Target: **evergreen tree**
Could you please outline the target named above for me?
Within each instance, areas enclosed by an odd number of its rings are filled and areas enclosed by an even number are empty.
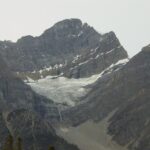
[[[13,138],[10,134],[6,139],[3,150],[14,150],[13,147],[13,141],[14,143]]]
[[[19,137],[18,136],[16,143],[16,149],[14,150],[22,150],[22,139]]]
[[[56,149],[52,146],[49,146],[48,150],[54,150]]]

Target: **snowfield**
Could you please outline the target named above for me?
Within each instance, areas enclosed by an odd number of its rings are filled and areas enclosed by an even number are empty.
[[[114,66],[122,64],[123,65],[127,63],[128,61],[128,59],[123,59],[114,64],[111,65],[99,74],[97,74],[87,78],[73,79],[74,78],[70,79],[65,77],[61,77],[47,76],[46,78],[40,79],[36,81],[32,80],[33,79],[28,78],[28,81],[24,81],[29,85],[30,85],[33,90],[39,94],[47,97],[54,101],[56,103],[65,104],[71,106],[75,106],[76,103],[79,102],[80,98],[86,95],[90,88],[87,87],[87,85],[90,85],[94,83],[98,79],[102,77],[105,72],[108,72],[105,74],[108,74],[112,72]]]
[[[35,91],[41,95],[43,95],[51,99],[55,102],[58,103],[66,103],[67,105],[74,106],[77,101],[78,101],[80,97],[85,96],[85,95],[89,90],[90,89],[84,87],[88,85],[89,85],[95,82],[99,77],[99,75],[95,75],[88,78],[76,79],[70,79],[63,77],[53,78],[55,77],[49,76],[43,79],[41,79],[37,81],[33,81],[28,83],[32,88]]]

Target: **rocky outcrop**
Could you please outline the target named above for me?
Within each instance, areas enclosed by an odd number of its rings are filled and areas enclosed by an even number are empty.
[[[114,32],[103,34],[98,33],[96,30],[85,23],[83,23],[78,19],[68,19],[57,23],[52,27],[44,32],[41,36],[37,37],[27,36],[23,37],[14,43],[8,41],[0,42],[0,53],[3,57],[12,71],[20,73],[20,76],[24,76],[24,74],[30,76],[35,79],[44,77],[48,75],[56,75],[63,74],[68,77],[72,77],[77,78],[90,76],[94,74],[99,73],[111,64],[116,62],[121,59],[127,58],[127,53],[121,45]]]

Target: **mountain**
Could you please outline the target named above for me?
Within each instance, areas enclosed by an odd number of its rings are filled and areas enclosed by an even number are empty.
[[[1,70],[2,77],[1,84],[1,123],[2,121],[0,136],[4,139],[9,133],[16,137],[20,135],[23,139],[25,149],[46,149],[48,144],[54,145],[58,149],[77,149],[75,146],[68,144],[62,138],[58,137],[57,132],[58,128],[64,120],[63,116],[63,111],[69,108],[77,105],[84,102],[81,98],[85,96],[89,93],[93,86],[92,84],[96,82],[98,78],[107,72],[111,71],[115,68],[118,69],[124,65],[124,60],[128,58],[127,52],[124,49],[117,38],[114,32],[103,34],[98,33],[94,28],[89,26],[87,23],[83,23],[78,19],[68,19],[57,23],[52,27],[44,32],[41,36],[37,37],[27,36],[21,38],[15,43],[8,41],[0,41],[0,54],[5,62],[0,64],[6,64]],[[22,82],[19,78],[20,78],[28,83],[27,85]],[[44,96],[41,96],[32,91],[33,90]],[[6,68],[7,72],[4,72]],[[33,88],[31,89],[28,85]]]
[[[97,32],[94,28],[89,26],[87,23],[83,23],[78,19],[68,19],[57,23],[53,26],[45,31],[43,34],[38,37],[26,36],[20,39],[15,43],[8,41],[0,42],[0,53],[6,62],[13,72],[19,72],[21,77],[23,77],[27,75],[35,79],[39,79],[48,75],[57,75],[64,74],[64,76],[69,77],[77,78],[84,77],[88,77],[94,74],[98,73],[102,71],[113,63],[115,63],[121,59],[128,58],[127,53],[121,45],[114,32],[110,32],[105,34],[101,34]]]
[[[149,136],[150,132],[150,124],[149,120],[150,112],[149,108],[150,106],[149,99],[150,79],[149,81],[150,75],[150,46],[148,46],[143,48],[141,52],[135,56],[126,64],[119,69],[120,70],[105,73],[93,86],[92,90],[85,96],[85,103],[79,105],[72,108],[63,112],[64,123],[69,124],[75,128],[81,129],[84,125],[86,128],[90,126],[84,123],[92,119],[97,125],[107,118],[108,118],[107,122],[107,126],[106,133],[111,136],[112,142],[117,143],[123,147],[118,150],[126,149],[135,150],[150,150],[150,140]],[[67,138],[61,130],[61,135]],[[97,133],[101,131],[100,127]],[[73,131],[71,130],[68,134]],[[86,135],[88,131],[87,129]]]
[[[106,71],[114,65],[121,62],[123,60],[128,59],[128,55],[116,36],[114,32],[110,32],[105,34],[100,34],[92,27],[78,19],[67,19],[57,23],[53,26],[45,31],[41,36],[37,37],[26,36],[21,38],[15,43],[10,42],[6,41],[0,43],[0,53],[7,64],[12,71],[16,73],[16,75],[25,81],[38,93],[47,97],[51,99],[55,102],[63,104],[63,108],[69,105],[74,106],[81,101],[81,97],[85,96],[90,89],[90,85],[96,81],[99,76],[101,72]]]
[[[57,23],[38,37],[26,36],[21,38],[15,43],[8,41],[0,41],[0,48],[0,80],[0,139],[4,139],[9,133],[15,137],[20,136],[23,138],[25,149],[30,150],[30,149],[39,150],[47,149],[47,145],[51,144],[55,146],[56,150],[63,149],[74,150],[78,149],[83,150],[150,150],[150,124],[149,119],[150,113],[149,109],[150,67],[150,46],[143,47],[142,51],[130,60],[127,53],[113,31],[103,34],[98,33],[95,29],[86,23],[82,23],[79,19],[68,19]]]
[[[58,121],[60,119],[57,107],[51,100],[41,96],[32,91],[31,88],[22,81],[12,73],[5,63],[1,57],[0,59],[0,140],[0,144],[2,149],[6,137],[10,134],[16,139],[17,137],[21,137],[23,141],[23,148],[27,150],[35,149],[41,150],[48,149],[48,145],[52,145],[56,147],[56,149],[60,149],[77,150],[78,148],[71,144],[69,144],[61,138],[57,136],[51,122]]]

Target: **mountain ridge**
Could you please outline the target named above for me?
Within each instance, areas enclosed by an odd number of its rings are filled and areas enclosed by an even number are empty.
[[[91,76],[93,74],[101,72],[105,68],[121,59],[128,57],[127,53],[121,45],[114,32],[110,32],[105,34],[100,34],[92,27],[78,19],[67,19],[55,24],[55,25],[48,29],[39,36],[38,37],[26,36],[20,39],[16,43],[6,42],[0,42],[0,53],[11,70],[15,72],[20,72],[22,76],[25,73],[32,74],[35,72],[39,79],[41,76],[52,75],[58,75],[63,73],[64,76],[76,78]],[[89,65],[91,67],[85,67]],[[105,58],[105,56],[110,58]],[[107,61],[103,60],[107,59]]]

